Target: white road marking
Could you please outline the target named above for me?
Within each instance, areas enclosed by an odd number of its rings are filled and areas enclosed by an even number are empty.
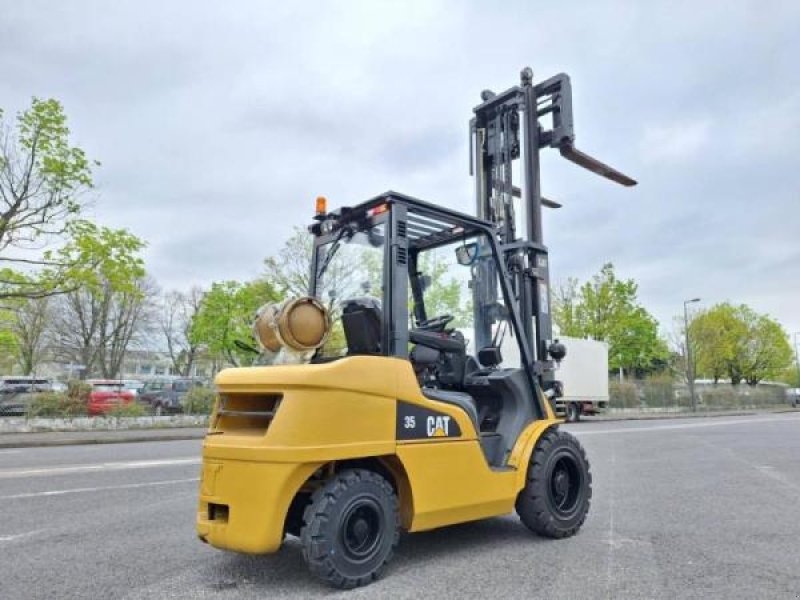
[[[615,577],[614,566],[614,551],[616,547],[615,532],[615,519],[614,484],[616,477],[616,446],[613,445],[610,466],[611,474],[610,479],[611,481],[609,499],[609,518],[608,541],[607,569],[606,578],[606,589],[608,598],[613,598],[613,590]]]
[[[800,423],[800,418],[794,417],[763,417],[758,418],[731,420],[718,420],[716,419],[702,422],[673,424],[611,429],[595,431],[589,430],[583,430],[579,427],[568,429],[577,436],[616,434],[645,433],[650,431],[673,430],[727,426],[754,423]]]
[[[129,489],[193,482],[199,481],[199,478],[188,478],[186,479],[180,479],[117,485],[79,488],[66,489],[62,490],[55,490],[0,496],[0,500],[22,499],[29,498],[66,495],[67,494],[94,492],[110,490]],[[4,541],[1,536],[0,541]]]
[[[800,493],[800,486],[787,478],[784,474],[779,471],[774,467],[769,466],[751,465],[764,475]]]
[[[796,492],[800,492],[800,486],[791,480],[778,470],[775,466],[769,465],[762,465],[756,464],[744,458],[742,453],[734,450],[728,447],[713,444],[706,440],[699,440],[707,447],[721,454],[734,461],[751,468],[763,475],[780,483]]]
[[[21,452],[23,450],[19,449],[7,449],[3,450],[0,450],[0,455],[5,454],[16,454]]]
[[[200,457],[183,458],[156,460],[146,460],[111,462],[91,464],[15,469],[8,469],[0,470],[0,479],[40,476],[46,476],[93,472],[97,472],[164,467],[198,464],[202,461]]]
[[[38,533],[45,530],[41,529],[18,534],[6,535],[0,535],[0,543],[17,540],[22,538],[29,537]]]

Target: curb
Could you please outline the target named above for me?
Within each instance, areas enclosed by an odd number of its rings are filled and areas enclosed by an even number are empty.
[[[142,435],[126,437],[97,436],[91,437],[59,438],[31,440],[20,439],[16,440],[4,440],[0,437],[0,449],[70,446],[82,445],[111,444],[192,440],[205,438],[206,432],[197,432],[177,433],[157,436],[149,435]],[[37,434],[18,434],[22,436]]]
[[[642,414],[626,416],[625,415],[613,416],[582,416],[581,421],[598,423],[603,422],[635,421],[640,420],[692,419],[695,418],[716,418],[738,416],[746,416],[762,414],[778,414],[800,412],[797,409],[787,408],[786,409],[764,410],[746,410],[731,412],[697,413],[686,413]]]
[[[186,415],[181,414],[168,416],[114,417],[103,416],[51,417],[37,417],[33,418],[19,417],[0,417],[0,438],[4,435],[35,433],[39,434],[60,432],[83,433],[89,436],[100,432],[146,430],[173,430],[181,428],[194,428],[207,427],[209,417],[202,415]]]

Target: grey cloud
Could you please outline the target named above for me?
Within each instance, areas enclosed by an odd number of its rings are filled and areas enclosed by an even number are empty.
[[[114,2],[5,2],[0,21],[0,97],[6,110],[21,109],[32,95],[56,96],[65,103],[76,140],[104,163],[97,176],[98,198],[92,213],[109,224],[127,227],[148,240],[147,265],[164,288],[257,275],[264,256],[277,250],[294,225],[306,225],[315,195],[326,194],[333,204],[350,204],[392,188],[471,212],[472,184],[467,175],[467,123],[482,88],[499,90],[516,82],[521,66],[531,64],[538,78],[566,70],[573,78],[578,146],[634,175],[641,184],[632,190],[618,188],[550,154],[543,159],[543,191],[565,205],[545,217],[555,279],[590,276],[606,260],[617,264],[620,275],[637,277],[643,299],[667,328],[686,297],[747,302],[780,318],[790,330],[800,330],[800,280],[797,276],[800,129],[799,3],[774,4],[768,10],[749,2],[600,2],[565,4],[510,2],[503,4],[422,1],[400,3],[247,3],[223,4]]]

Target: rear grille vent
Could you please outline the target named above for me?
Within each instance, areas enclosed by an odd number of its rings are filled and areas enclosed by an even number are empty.
[[[397,263],[401,265],[407,264],[407,248],[397,247]]]
[[[282,398],[282,394],[224,394],[219,396],[219,402],[215,415],[215,420],[212,426],[212,433],[223,433],[261,435],[265,433],[278,410]]]
[[[407,233],[407,225],[406,221],[398,221],[397,224],[397,236],[400,238],[405,238]]]

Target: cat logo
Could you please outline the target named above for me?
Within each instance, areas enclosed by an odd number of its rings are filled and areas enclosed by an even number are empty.
[[[423,440],[457,438],[461,436],[461,430],[458,422],[454,417],[411,403],[398,400],[396,420],[396,440]]]
[[[445,437],[449,436],[449,427],[451,416],[429,416],[427,419],[427,433],[428,437]]]

